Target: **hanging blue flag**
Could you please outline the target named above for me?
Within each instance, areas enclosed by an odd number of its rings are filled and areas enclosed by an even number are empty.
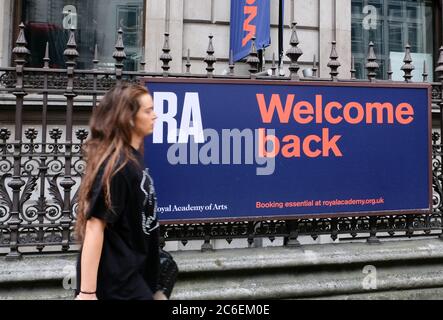
[[[230,23],[231,27],[230,52],[234,61],[239,61],[249,54],[252,42],[251,39],[256,36],[256,46],[258,50],[269,46],[271,42],[270,35],[270,0],[231,0],[231,19]]]

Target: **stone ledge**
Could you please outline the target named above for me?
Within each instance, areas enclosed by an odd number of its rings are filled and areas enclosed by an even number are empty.
[[[0,285],[0,301],[5,300],[74,300],[74,292],[71,290],[64,290],[61,285],[32,287],[28,286],[14,286],[14,288],[2,288]]]
[[[180,271],[184,273],[201,272],[211,272],[231,270],[251,270],[275,268],[293,268],[332,265],[357,264],[389,261],[391,263],[395,261],[408,261],[424,259],[443,259],[443,241],[436,239],[425,240],[413,240],[387,241],[377,245],[369,245],[365,243],[346,243],[314,245],[308,245],[295,248],[278,247],[237,249],[233,250],[226,249],[203,253],[194,251],[190,252],[178,252],[173,255],[179,263]]]
[[[420,297],[443,298],[439,293],[443,292],[443,241],[436,239],[420,240],[388,241],[378,245],[370,245],[363,243],[308,245],[297,248],[287,248],[281,247],[220,250],[210,252],[188,251],[172,252],[180,268],[179,278],[171,299],[182,300],[213,299],[310,299],[339,297],[343,299],[373,299]],[[65,290],[67,279],[71,279],[75,272],[76,254],[28,255],[19,261],[5,261],[4,257],[0,258],[0,299],[73,299],[72,290]],[[376,287],[366,291],[364,284],[368,274],[363,272],[363,268],[369,265],[374,266],[376,273]]]
[[[171,252],[179,266],[181,275],[185,276],[194,273],[207,273],[227,271],[279,269],[284,268],[298,268],[318,266],[331,266],[336,265],[340,266],[358,264],[370,264],[387,262],[392,263],[400,261],[416,261],[429,259],[434,260],[443,258],[443,241],[436,239],[428,239],[424,240],[383,241],[380,245],[369,245],[365,243],[358,243],[310,245],[294,248],[278,247],[234,249],[223,249],[210,252],[190,251],[183,251]],[[64,278],[69,271],[75,266],[76,254],[53,254],[49,255],[34,255],[26,256],[20,261],[5,261],[4,257],[0,257],[0,284],[5,283],[29,281],[44,281]]]
[[[340,295],[336,296],[324,297],[317,298],[317,300],[443,300],[443,288],[432,288],[428,289],[402,290],[392,292],[394,291],[382,292],[368,293],[348,295]]]
[[[75,266],[77,254],[60,254],[58,255],[52,254],[50,255],[35,255],[29,256],[25,255],[21,260],[15,261],[5,261],[4,257],[0,258],[0,287],[5,284],[42,281],[48,281],[61,280],[71,272]]]
[[[239,273],[229,276],[215,275],[204,277],[196,277],[192,280],[178,282],[173,295],[173,299],[180,300],[221,299],[285,299],[312,298],[328,296],[360,294],[366,293],[367,295],[380,292],[394,292],[415,289],[443,288],[443,262],[435,265],[431,265],[400,267],[385,267],[374,264],[376,272],[376,281],[371,283],[374,286],[368,286],[365,280],[368,275],[363,272],[364,265],[350,269],[346,266],[324,270],[308,270],[302,271],[287,269],[276,272],[269,271],[264,273]]]

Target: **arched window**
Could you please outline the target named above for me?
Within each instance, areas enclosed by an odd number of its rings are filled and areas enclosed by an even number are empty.
[[[77,68],[91,68],[93,63],[95,47],[97,43],[100,62],[98,68],[113,68],[115,61],[112,56],[117,37],[117,29],[122,28],[124,32],[124,41],[127,58],[125,62],[125,70],[137,70],[140,62],[144,40],[144,0],[135,0],[129,1],[117,0],[22,0],[21,7],[22,20],[26,26],[25,31],[29,49],[32,55],[29,62],[30,66],[38,67],[42,65],[47,41],[49,43],[51,63],[51,67],[65,67],[63,53],[66,47],[70,28],[75,29],[79,55],[77,62]]]

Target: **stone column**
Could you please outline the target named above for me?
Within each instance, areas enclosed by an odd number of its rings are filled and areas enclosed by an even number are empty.
[[[336,0],[336,23],[335,25],[337,45],[337,50],[339,57],[341,61],[341,68],[339,78],[349,79],[350,77],[351,62],[352,56],[351,21],[352,21],[351,0]]]
[[[337,51],[341,65],[339,69],[339,78],[350,78],[351,56],[351,0],[321,0],[320,3],[319,17],[320,33],[320,76],[325,78],[329,77],[330,70],[327,65],[331,51],[331,42],[336,39],[337,43]]]
[[[159,58],[162,53],[162,49],[164,41],[164,34],[167,30],[170,34],[169,42],[173,59],[170,65],[171,67],[170,72],[182,72],[183,30],[183,0],[166,0],[162,1],[154,0],[148,0],[146,3],[145,39],[146,61],[146,70],[152,72],[162,72],[161,66],[162,64]]]
[[[317,62],[319,60],[320,52],[320,48],[325,45],[319,41],[320,33],[319,34],[320,26],[320,22],[321,18],[319,14],[321,1],[319,0],[290,0],[292,1],[285,0],[285,12],[291,11],[291,20],[286,20],[286,22],[290,22],[294,21],[297,22],[297,32],[300,43],[299,46],[303,53],[298,62],[300,65],[300,76],[303,76],[303,69],[308,68],[312,68],[313,60],[315,54]],[[289,40],[292,33],[290,28],[286,32],[284,43],[285,51],[289,48]],[[326,65],[328,60],[327,59],[325,63]],[[324,63],[321,60],[320,63]]]
[[[6,67],[10,65],[10,60],[12,48],[11,47],[11,41],[13,26],[12,27],[13,19],[13,7],[12,0],[4,0],[0,2],[0,66]]]

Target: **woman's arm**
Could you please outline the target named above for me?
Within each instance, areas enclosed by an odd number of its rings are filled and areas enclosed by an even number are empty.
[[[80,290],[83,292],[96,292],[98,269],[103,245],[104,235],[104,230],[106,226],[106,222],[102,220],[93,217],[87,221],[85,232],[85,237],[82,249],[81,264],[81,277]],[[97,298],[95,294],[86,294],[80,293],[77,298],[79,300],[96,300]]]

